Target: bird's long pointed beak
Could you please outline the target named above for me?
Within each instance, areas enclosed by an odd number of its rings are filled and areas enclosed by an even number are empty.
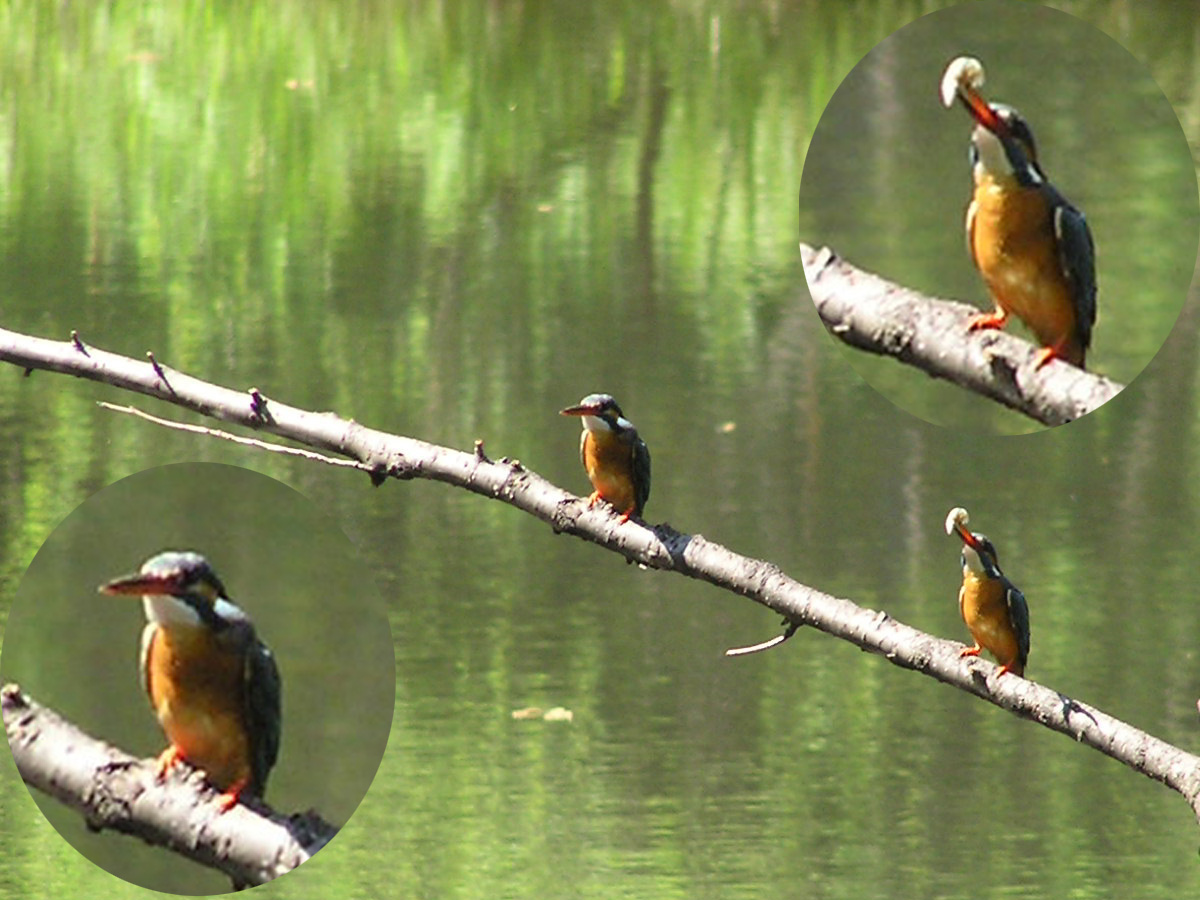
[[[970,86],[960,86],[958,92],[959,99],[979,124],[996,134],[1006,134],[1008,129],[1004,122],[995,112],[977,90]]]
[[[988,104],[979,91],[984,82],[984,73],[982,65],[976,58],[963,56],[953,60],[945,70],[940,88],[940,95],[943,103],[948,109],[957,97],[972,116],[978,123],[994,133],[1007,135],[1008,129],[1004,122]]]
[[[978,550],[980,545],[973,533],[968,530],[967,526],[969,519],[967,511],[960,507],[956,507],[949,512],[945,524],[946,534],[951,535],[957,534],[966,545]]]
[[[599,407],[591,405],[576,405],[564,409],[560,411],[560,415],[569,416],[577,416],[594,415],[599,411]]]
[[[967,529],[965,525],[957,521],[954,525],[954,530],[966,545],[979,552],[980,545],[974,534]]]
[[[134,596],[151,595],[171,595],[176,593],[174,579],[162,575],[148,574],[135,574],[115,579],[100,586],[98,590],[102,593],[110,595],[130,595]]]

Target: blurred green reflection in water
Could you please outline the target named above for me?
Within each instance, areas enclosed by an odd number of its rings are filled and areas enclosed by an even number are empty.
[[[1195,320],[1190,311],[1139,382],[1098,415],[1055,432],[1004,440],[940,429],[903,414],[860,380],[815,320],[796,260],[799,171],[816,120],[841,79],[877,41],[938,3],[792,3],[645,6],[641,4],[124,6],[9,4],[0,23],[8,40],[0,74],[7,167],[0,169],[0,308],[4,326],[144,354],[205,378],[465,449],[476,439],[582,494],[576,425],[555,412],[592,389],[614,392],[653,450],[656,477],[647,515],[776,562],[798,578],[951,638],[966,637],[954,606],[958,552],[939,529],[950,505],[967,505],[1030,600],[1034,627],[1030,675],[1187,746],[1195,731],[1195,621],[1186,539],[1196,529]],[[5,603],[45,535],[87,494],[123,475],[160,463],[194,458],[250,465],[289,482],[338,516],[370,561],[388,604],[398,652],[397,710],[389,751],[369,796],[337,841],[301,871],[261,890],[278,896],[547,897],[1178,897],[1197,892],[1195,821],[1171,793],[1043,730],[805,630],[764,657],[726,662],[722,650],[775,633],[776,617],[705,586],[637,569],[498,504],[420,480],[372,489],[364,479],[162,431],[94,409],[91,400],[130,398],[59,376],[0,377],[0,422],[9,440],[0,459],[0,589]],[[0,868],[0,894],[139,896],[65,850],[3,762],[0,829],[9,852]],[[1145,60],[1196,141],[1196,12],[1183,4],[1069,4]],[[511,711],[532,705],[572,709],[572,723],[514,722]]]

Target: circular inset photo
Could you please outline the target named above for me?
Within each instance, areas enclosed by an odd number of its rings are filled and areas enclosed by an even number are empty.
[[[325,845],[350,818],[372,783],[387,744],[395,700],[395,656],[387,616],[376,587],[347,537],[303,495],[268,477],[236,466],[187,463],[148,470],[111,485],[87,500],[57,528],[38,552],[15,593],[0,658],[4,721],[17,766],[44,815],[76,850],[115,875],[143,887],[180,894],[212,894],[257,884],[289,871]]]
[[[950,427],[1015,434],[1068,422],[1102,405],[1138,375],[1161,347],[1182,309],[1196,264],[1200,216],[1193,159],[1177,116],[1145,65],[1104,32],[1063,12],[1013,0],[983,0],[931,13],[892,34],[869,52],[841,83],[819,121],[806,157],[799,196],[801,251],[810,293],[823,320],[860,376],[897,405],[930,422]]]

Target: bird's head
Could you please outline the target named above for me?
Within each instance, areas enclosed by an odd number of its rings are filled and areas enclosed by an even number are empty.
[[[625,419],[620,407],[610,394],[597,393],[586,396],[577,404],[559,411],[561,415],[583,417],[583,427],[592,431],[606,430],[618,432],[633,428],[632,423]]]
[[[971,163],[977,179],[982,175],[997,177],[1011,176],[1024,186],[1045,181],[1037,162],[1036,144],[1028,124],[1013,107],[1000,103],[988,103],[979,91],[985,81],[982,63],[971,57],[958,57],[949,64],[943,75],[940,90],[941,101],[948,108],[958,99],[968,111],[976,123],[971,139]]]
[[[138,573],[109,581],[98,589],[109,595],[130,595],[142,597],[147,619],[158,624],[202,626],[219,629],[234,621],[245,619],[244,613],[229,599],[224,586],[207,560],[195,552],[169,551],[156,555],[143,564]]]
[[[945,524],[947,534],[952,536],[957,535],[963,543],[961,558],[963,568],[976,574],[991,577],[999,577],[998,559],[994,546],[986,536],[980,533],[971,532],[967,527],[969,516],[966,510],[956,506],[948,515]]]

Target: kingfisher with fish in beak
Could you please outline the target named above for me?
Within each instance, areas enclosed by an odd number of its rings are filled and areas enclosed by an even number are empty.
[[[961,556],[962,584],[959,593],[960,613],[974,640],[974,646],[963,651],[960,656],[977,656],[984,648],[992,654],[1000,665],[999,676],[1009,672],[1023,677],[1030,650],[1030,629],[1028,605],[1023,594],[1000,570],[995,547],[985,535],[967,530],[968,512],[957,506],[948,515],[945,524],[947,534],[959,537],[963,543]]]
[[[1011,314],[1022,320],[1043,346],[1036,359],[1037,369],[1057,358],[1083,369],[1096,317],[1095,248],[1085,215],[1052,186],[1040,166],[1032,131],[1017,111],[1008,105],[987,102],[979,92],[984,82],[983,64],[971,57],[957,57],[945,69],[940,88],[941,101],[949,109],[957,98],[976,123],[971,135],[970,156],[974,187],[965,220],[968,249],[995,304],[995,311],[973,317],[967,330],[1002,328]]]

